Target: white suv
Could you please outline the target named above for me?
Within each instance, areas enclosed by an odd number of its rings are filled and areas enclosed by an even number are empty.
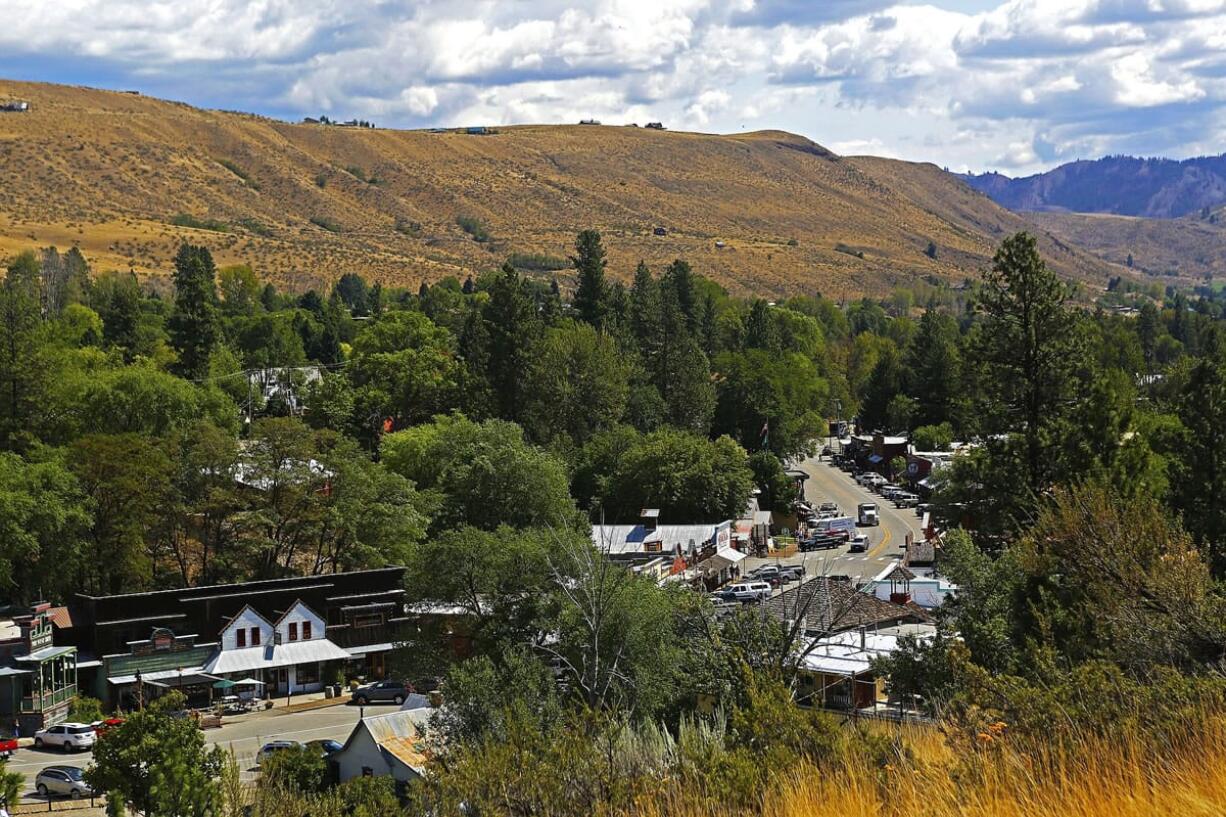
[[[51,747],[58,747],[70,752],[74,751],[91,750],[96,741],[96,733],[93,726],[80,723],[64,723],[37,731],[34,736],[34,744],[36,748]]]
[[[734,584],[726,589],[727,591],[733,593],[738,601],[744,602],[765,600],[770,598],[772,589],[769,583],[762,581],[751,581]]]

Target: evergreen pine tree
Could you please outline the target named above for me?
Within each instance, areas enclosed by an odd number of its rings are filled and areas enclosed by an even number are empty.
[[[607,298],[608,294],[604,276],[606,263],[605,253],[599,232],[595,230],[584,230],[578,234],[575,245],[575,255],[569,258],[577,273],[577,288],[573,303],[573,306],[578,317],[599,329],[603,326],[608,307]]]
[[[172,344],[178,353],[177,371],[185,377],[198,379],[206,373],[210,354],[218,340],[220,330],[216,291],[216,272],[212,257],[207,248],[185,244],[179,248],[175,261],[174,283],[175,287],[175,306],[168,323]]]
[[[527,369],[530,363],[530,347],[538,332],[539,324],[532,299],[526,289],[525,284],[513,266],[506,262],[495,280],[483,312],[489,335],[490,344],[488,379],[492,388],[498,415],[503,419],[519,420],[525,404],[524,391]]]

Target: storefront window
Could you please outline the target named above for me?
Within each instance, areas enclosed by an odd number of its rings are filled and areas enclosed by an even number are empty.
[[[320,679],[319,663],[313,663],[298,665],[296,672],[298,685],[303,686],[318,683]]]

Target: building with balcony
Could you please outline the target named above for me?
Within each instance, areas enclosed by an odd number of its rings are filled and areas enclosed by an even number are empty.
[[[132,705],[139,696],[147,700],[166,687],[179,687],[190,697],[207,698],[211,684],[223,677],[255,677],[269,696],[314,690],[334,680],[338,671],[349,677],[383,678],[387,670],[386,656],[404,637],[411,620],[405,604],[402,567],[389,568],[109,596],[77,595],[56,625],[56,641],[77,648],[82,690],[110,705]]]
[[[77,649],[73,646],[57,646],[54,642],[53,607],[46,603],[38,603],[29,612],[3,623],[4,631],[0,638],[0,725],[18,734],[31,735],[37,730],[63,721],[77,692]]]

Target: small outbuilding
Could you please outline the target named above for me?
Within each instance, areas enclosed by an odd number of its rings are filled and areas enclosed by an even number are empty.
[[[401,709],[387,714],[364,718],[357,723],[341,749],[332,755],[329,760],[336,781],[342,783],[358,777],[391,776],[396,782],[397,794],[403,796],[404,787],[424,774],[427,758],[424,752],[424,730],[432,710],[427,697],[415,694],[410,696]]]

